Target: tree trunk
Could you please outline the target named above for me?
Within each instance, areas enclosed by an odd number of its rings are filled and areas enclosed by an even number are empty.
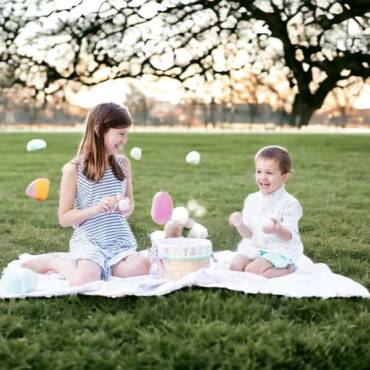
[[[248,105],[249,109],[250,119],[250,123],[254,124],[256,120],[258,113],[259,105],[256,103],[249,103]]]
[[[209,110],[210,108],[210,121],[214,129],[216,126],[216,116],[215,118],[216,112],[216,106],[213,96],[212,99],[210,103]]]
[[[190,128],[193,126],[194,126],[194,120],[196,108],[196,102],[193,98],[191,101],[191,102],[186,105],[187,109],[186,107],[187,115],[186,113],[187,119],[187,127]]]
[[[204,103],[201,105],[203,112],[203,121],[205,128],[207,128],[209,119],[208,118],[208,107],[206,103]]]
[[[37,123],[39,116],[39,109],[32,104],[33,102],[31,101],[27,107],[28,112],[28,116],[29,124],[32,125],[37,124]]]
[[[229,110],[229,121],[230,125],[231,123],[235,123],[235,111],[236,109],[234,104],[232,104]]]
[[[144,97],[143,95],[141,103],[143,114],[143,123],[145,126],[148,122],[149,111],[146,99],[145,95]]]
[[[304,97],[296,94],[289,120],[289,124],[298,128],[303,126],[308,125],[313,115],[317,108],[317,104],[313,101],[312,97]]]

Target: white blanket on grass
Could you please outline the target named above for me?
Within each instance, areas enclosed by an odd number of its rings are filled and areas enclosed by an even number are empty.
[[[38,274],[38,284],[34,290],[25,294],[14,295],[5,293],[0,287],[0,298],[48,297],[78,294],[111,297],[122,297],[127,295],[144,296],[157,296],[166,294],[185,287],[195,286],[207,288],[224,288],[249,294],[271,294],[297,298],[310,297],[330,298],[337,297],[357,297],[370,298],[369,291],[363,286],[347,277],[333,273],[326,264],[312,262],[308,257],[304,256],[299,260],[296,271],[288,275],[271,279],[249,273],[228,271],[228,266],[235,252],[227,251],[214,252],[215,259],[209,268],[199,270],[188,275],[177,281],[158,278],[154,275],[150,275],[125,278],[112,277],[107,281],[99,281],[77,287],[71,287],[61,275],[55,273],[42,275]],[[18,259],[11,262],[8,267],[19,266],[21,262],[37,257],[36,255],[23,254]],[[60,253],[61,257],[68,257],[68,253]]]

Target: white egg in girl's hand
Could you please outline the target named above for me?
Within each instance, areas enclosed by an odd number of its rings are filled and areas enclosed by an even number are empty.
[[[118,205],[118,209],[123,212],[127,211],[130,207],[130,199],[126,197],[124,198],[119,200]]]
[[[185,161],[189,164],[194,165],[198,165],[200,162],[200,153],[197,151],[190,151],[186,156]]]
[[[133,147],[130,152],[130,156],[134,159],[136,160],[140,160],[142,156],[142,152],[141,148],[137,147]]]

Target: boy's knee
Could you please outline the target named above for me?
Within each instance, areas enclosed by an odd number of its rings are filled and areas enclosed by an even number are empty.
[[[240,262],[236,261],[232,261],[230,264],[229,269],[232,271],[243,271],[243,268]]]
[[[229,268],[232,271],[244,271],[244,270],[247,265],[249,261],[245,257],[241,255],[237,255],[231,262]]]
[[[247,272],[255,274],[262,275],[264,271],[264,269],[259,266],[253,265],[249,265],[245,268],[245,272]]]

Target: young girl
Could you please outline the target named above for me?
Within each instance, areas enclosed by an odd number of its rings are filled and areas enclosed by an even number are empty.
[[[303,252],[303,246],[300,239],[298,227],[299,220],[302,216],[302,209],[298,200],[287,192],[284,185],[289,179],[291,168],[291,159],[287,150],[278,146],[267,146],[258,151],[255,157],[255,165],[256,169],[255,176],[259,192],[248,195],[244,202],[243,212],[235,212],[230,215],[229,220],[230,225],[234,226],[243,238],[238,247],[239,254],[233,258],[230,266],[231,270],[248,272],[258,274],[270,278],[286,275],[294,271],[294,265]]]
[[[59,273],[64,276],[71,285],[80,285],[101,279],[107,280],[111,275],[122,277],[147,274],[149,269],[149,260],[136,252],[137,244],[126,218],[134,212],[134,202],[131,167],[128,158],[118,154],[127,142],[128,131],[132,121],[127,110],[114,103],[107,103],[96,106],[88,115],[86,130],[79,149],[77,157],[64,166],[61,184],[58,217],[62,227],[72,226],[74,230],[70,243],[70,259],[63,259],[54,254],[47,255],[27,262],[23,266],[40,273],[52,271]],[[130,206],[122,212],[117,206],[119,200],[127,196]]]

